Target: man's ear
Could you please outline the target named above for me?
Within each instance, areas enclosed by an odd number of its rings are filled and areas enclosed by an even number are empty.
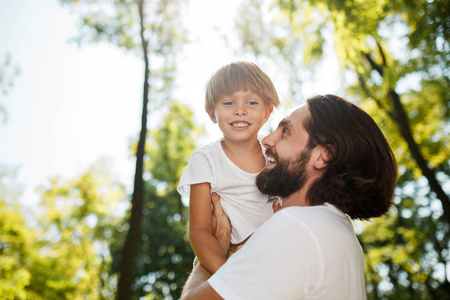
[[[206,110],[206,111],[213,123],[216,124],[217,122],[214,112],[214,111],[207,109]]]
[[[265,124],[273,111],[273,105],[268,105],[270,106],[266,106],[264,120],[264,122]]]
[[[330,160],[331,160],[331,153],[324,147],[320,146],[316,146],[316,153],[314,161],[314,168],[319,170],[325,168]]]

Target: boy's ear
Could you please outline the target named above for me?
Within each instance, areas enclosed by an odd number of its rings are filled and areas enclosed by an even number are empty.
[[[268,105],[270,106],[267,106],[265,110],[264,122],[265,124],[273,111],[273,105]]]
[[[213,123],[216,124],[217,122],[214,112],[210,110],[206,109],[206,111]]]
[[[325,168],[332,157],[331,158],[331,153],[324,147],[320,146],[316,146],[316,154],[314,157],[314,168],[319,170]]]

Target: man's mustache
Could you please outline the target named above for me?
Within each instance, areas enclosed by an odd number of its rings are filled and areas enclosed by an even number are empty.
[[[279,161],[279,159],[278,154],[273,151],[273,148],[267,148],[265,154],[266,152],[266,156],[271,156],[275,161],[277,164]]]

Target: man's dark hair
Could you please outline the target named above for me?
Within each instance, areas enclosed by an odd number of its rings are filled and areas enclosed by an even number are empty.
[[[331,155],[330,159],[322,177],[313,183],[306,197],[311,205],[319,205],[327,202],[334,205],[353,219],[367,219],[380,216],[386,213],[392,204],[393,193],[397,176],[397,163],[393,152],[381,130],[370,116],[356,105],[335,95],[322,95],[309,98],[306,102],[310,113],[303,125],[310,136],[309,147],[313,148],[318,145],[325,147]]]

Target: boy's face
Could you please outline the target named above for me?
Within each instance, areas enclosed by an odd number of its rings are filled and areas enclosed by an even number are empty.
[[[223,133],[225,139],[229,139],[233,141],[245,141],[256,138],[258,132],[267,120],[271,113],[273,108],[266,106],[262,98],[258,95],[250,90],[246,91],[241,90],[229,95],[225,96],[219,99],[216,103],[215,112],[208,111],[209,116],[214,123],[217,123],[220,129]]]

